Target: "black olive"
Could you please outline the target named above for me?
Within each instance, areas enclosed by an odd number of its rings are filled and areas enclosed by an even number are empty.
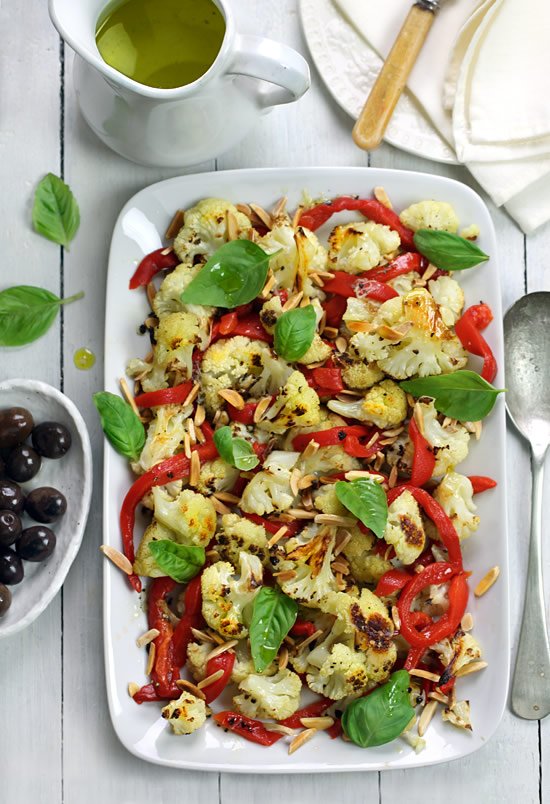
[[[41,464],[41,458],[33,448],[25,444],[23,444],[14,448],[10,453],[6,462],[7,474],[12,480],[23,483],[33,478],[39,471]]]
[[[2,479],[6,477],[6,466],[4,458],[0,455],[0,479]]]
[[[67,504],[65,496],[55,488],[49,487],[39,487],[31,491],[27,497],[25,503],[25,509],[31,518],[38,522],[45,523],[50,523],[56,520],[64,514],[67,508]]]
[[[18,514],[23,510],[25,499],[22,491],[17,483],[7,480],[0,480],[0,510],[8,510]]]
[[[53,552],[56,544],[56,537],[52,530],[42,525],[26,528],[18,541],[16,549],[19,556],[27,561],[36,562],[42,561],[49,557]]]
[[[25,441],[33,429],[34,423],[32,415],[28,410],[18,407],[0,410],[0,448],[10,448]]]
[[[17,514],[9,510],[2,510],[0,513],[0,546],[8,546],[17,540],[22,531],[22,526],[20,518]]]
[[[57,459],[62,457],[67,453],[71,446],[72,440],[70,433],[64,425],[54,422],[43,422],[35,427],[32,433],[32,442],[35,449],[41,456],[53,459]]]
[[[10,591],[4,584],[0,584],[0,618],[6,613],[10,606],[12,597]]]
[[[0,550],[0,583],[11,585],[17,584],[21,582],[24,576],[24,570],[21,560],[14,551],[6,547]]]

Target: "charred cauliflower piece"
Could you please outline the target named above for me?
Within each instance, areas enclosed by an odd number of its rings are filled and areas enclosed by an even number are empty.
[[[473,489],[469,478],[456,472],[451,471],[446,474],[437,488],[433,495],[450,518],[461,540],[469,537],[479,527],[479,518],[474,512],[478,509],[473,501]]]
[[[295,572],[294,578],[278,581],[285,594],[306,606],[318,606],[325,596],[337,589],[336,581],[331,566],[335,541],[335,537],[329,534],[322,535],[317,532],[317,526],[310,526],[305,528],[299,536],[289,540],[286,544],[286,554],[276,550],[272,555],[272,562],[278,571],[291,570]]]
[[[201,577],[202,603],[202,614],[209,626],[228,639],[241,639],[247,636],[248,631],[243,621],[243,612],[245,607],[252,602],[262,584],[263,573],[260,559],[242,552],[240,556],[240,577],[236,577],[234,567],[228,562],[217,562],[207,567],[203,572]]]
[[[295,229],[288,223],[283,221],[275,226],[258,240],[258,244],[268,253],[273,255],[270,261],[270,267],[276,281],[276,287],[291,290],[295,285],[299,290],[303,290],[311,297],[322,295],[319,287],[312,285],[309,275],[313,271],[326,270],[327,255],[325,248],[321,245],[314,233],[301,227]]]
[[[175,735],[191,734],[202,726],[206,719],[206,705],[204,700],[195,696],[189,690],[184,690],[178,699],[172,701],[162,709],[161,713],[163,718],[167,719]]]
[[[369,389],[362,399],[354,399],[348,402],[342,402],[336,399],[328,400],[327,407],[331,410],[347,418],[352,418],[371,423],[382,429],[395,427],[405,419],[408,410],[406,394],[393,380],[385,380]]]
[[[306,679],[309,688],[319,694],[334,700],[340,700],[346,696],[360,694],[366,691],[370,685],[370,681],[368,660],[365,654],[339,642],[332,647],[329,654],[317,672],[308,672]]]
[[[240,713],[252,718],[265,717],[281,720],[291,716],[299,707],[302,682],[297,674],[285,668],[274,675],[269,676],[252,673],[240,682],[238,687],[242,694],[235,696],[233,702],[236,708]]]
[[[241,551],[258,556],[264,565],[268,560],[267,545],[268,537],[264,527],[236,514],[226,514],[221,517],[221,528],[218,532],[216,538],[218,549],[223,558],[234,564],[238,563],[239,555]]]
[[[242,495],[240,505],[241,509],[248,513],[254,513],[261,516],[277,511],[283,512],[292,506],[295,496],[290,487],[291,472],[299,457],[299,453],[274,450],[264,462],[262,471],[256,473],[247,485]]]
[[[178,233],[173,244],[174,250],[182,262],[194,264],[198,261],[205,262],[214,254],[216,250],[228,240],[227,221],[227,214],[232,213],[237,225],[237,235],[239,239],[247,238],[252,227],[249,218],[238,210],[232,203],[226,200],[217,198],[207,198],[200,201],[196,206],[184,211],[184,224]]]
[[[149,371],[140,381],[145,392],[162,389],[169,386],[171,377],[175,373],[178,378],[192,378],[192,359],[195,346],[204,349],[208,341],[208,331],[201,319],[192,313],[184,312],[174,312],[161,319],[155,331],[156,344],[153,351],[153,364],[147,364]]]
[[[161,461],[173,455],[182,448],[186,430],[186,421],[193,411],[192,405],[183,406],[179,405],[163,405],[156,408],[154,417],[148,426],[146,441],[138,462],[138,468],[145,472]]]
[[[403,224],[414,231],[421,229],[431,229],[442,230],[454,233],[458,232],[459,221],[455,211],[449,203],[432,200],[424,200],[411,205],[401,212],[400,219]]]
[[[308,384],[303,374],[298,371],[293,371],[264,418],[259,424],[259,428],[275,433],[282,434],[291,427],[305,427],[316,425],[320,420],[320,403],[318,395]]]
[[[460,316],[464,306],[464,293],[457,281],[447,276],[442,276],[428,282],[428,289],[438,306],[442,319],[446,326],[450,327],[454,325]]]
[[[201,465],[199,480],[197,484],[197,490],[202,493],[208,495],[221,491],[230,491],[233,487],[239,475],[239,470],[231,466],[219,457],[212,461],[208,461]]]
[[[360,361],[353,361],[342,369],[342,379],[347,388],[354,390],[366,390],[378,383],[384,378],[384,372],[380,370],[375,362],[367,363]]]
[[[160,540],[177,541],[176,534],[170,529],[153,519],[144,532],[137,550],[133,567],[134,572],[138,575],[148,577],[163,577],[166,573],[159,568],[150,550],[149,546],[151,542]]]
[[[418,504],[412,494],[408,491],[403,491],[388,508],[388,518],[386,528],[383,537],[387,543],[394,546],[397,558],[405,565],[412,564],[424,550],[426,542],[426,536]]]
[[[208,323],[216,308],[209,306],[204,306],[185,303],[181,301],[181,295],[200,270],[201,266],[188,263],[183,263],[178,266],[165,277],[153,300],[152,307],[159,320],[172,313],[179,312],[186,312],[194,314],[200,319],[202,328],[208,330]]]
[[[153,494],[155,517],[158,522],[174,531],[177,541],[183,544],[191,544],[205,547],[214,535],[216,527],[216,512],[211,500],[201,494],[188,489],[182,490],[174,500],[162,487],[153,487]]]
[[[365,222],[358,222],[337,226],[333,230],[329,239],[329,262],[333,269],[345,271],[355,274],[370,270],[380,264],[381,260],[388,255],[394,253],[399,248],[400,240],[398,233],[386,226],[369,221]]]
[[[355,527],[352,531],[352,538],[344,547],[343,552],[349,563],[354,578],[361,583],[377,584],[384,573],[392,569],[392,563],[381,555],[371,551],[377,540],[373,533],[365,534]]]

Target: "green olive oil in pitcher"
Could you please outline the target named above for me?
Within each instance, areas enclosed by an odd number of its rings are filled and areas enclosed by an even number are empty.
[[[142,84],[157,88],[174,88],[190,84],[204,74],[217,58],[225,33],[225,22],[220,10],[211,0],[116,0],[105,8],[99,18],[96,29],[96,42],[100,53],[106,63],[125,75]]]

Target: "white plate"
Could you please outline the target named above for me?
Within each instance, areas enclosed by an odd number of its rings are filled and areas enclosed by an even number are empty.
[[[300,0],[299,5],[303,31],[313,60],[327,88],[337,103],[353,118],[357,118],[384,62],[339,11],[330,0]],[[384,137],[385,141],[404,151],[435,161],[451,164],[458,164],[455,152],[441,136],[412,96],[406,89],[397,105]]]
[[[211,721],[190,737],[175,737],[160,716],[160,704],[137,705],[127,694],[127,682],[145,683],[145,651],[136,647],[135,639],[148,629],[141,602],[118,569],[104,562],[104,623],[107,683],[110,711],[116,733],[126,748],[141,758],[174,767],[256,773],[324,772],[416,767],[459,758],[481,747],[495,731],[502,714],[507,693],[509,657],[508,568],[505,510],[505,421],[503,400],[499,397],[494,411],[485,424],[482,440],[473,444],[470,455],[460,468],[467,474],[487,474],[498,480],[498,488],[477,498],[481,520],[480,530],[464,544],[465,566],[473,571],[472,588],[492,566],[500,565],[501,578],[485,597],[470,600],[469,608],[475,619],[475,634],[481,642],[489,668],[460,682],[460,692],[472,701],[473,733],[463,732],[435,718],[427,734],[427,749],[418,755],[400,739],[386,746],[365,750],[322,734],[289,757],[284,739],[267,750],[221,730]],[[503,366],[502,319],[494,228],[486,207],[477,194],[463,184],[433,175],[368,168],[285,168],[232,171],[191,175],[160,182],[139,192],[125,205],[116,224],[110,253],[106,305],[105,383],[107,390],[117,392],[117,382],[129,358],[146,354],[149,347],[147,336],[139,336],[136,331],[148,310],[143,292],[128,291],[128,280],[141,256],[157,247],[176,208],[188,208],[204,196],[220,196],[234,201],[255,202],[268,208],[283,195],[288,195],[290,208],[295,207],[305,189],[314,197],[344,194],[369,194],[372,187],[383,184],[397,209],[424,198],[443,199],[453,204],[463,224],[478,223],[481,228],[480,246],[493,257],[486,265],[461,274],[468,304],[484,299],[493,309],[495,321],[486,334],[499,362]],[[104,541],[120,548],[118,517],[120,505],[132,479],[124,460],[107,447],[104,480]]]
[[[78,552],[87,520],[92,488],[92,462],[89,438],[85,423],[72,401],[58,390],[43,382],[23,379],[14,379],[0,383],[0,409],[16,406],[27,408],[32,414],[35,422],[54,421],[64,424],[70,431],[72,438],[71,450],[62,458],[57,460],[43,459],[39,473],[30,481],[21,485],[25,492],[43,486],[52,486],[60,490],[67,498],[67,510],[64,516],[50,526],[56,535],[56,546],[52,555],[44,562],[36,563],[24,561],[25,577],[21,583],[10,587],[12,594],[12,603],[8,611],[0,620],[0,638],[11,636],[29,625],[44,611],[60,588]],[[37,524],[24,514],[24,528]]]

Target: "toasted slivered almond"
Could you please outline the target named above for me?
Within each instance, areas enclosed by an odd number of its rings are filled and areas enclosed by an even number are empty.
[[[488,666],[488,663],[484,661],[473,661],[468,664],[461,667],[456,671],[455,676],[457,678],[461,677],[480,671]]]
[[[466,612],[463,617],[460,624],[461,630],[467,632],[472,630],[474,623],[472,613]]]
[[[335,275],[334,273],[327,271],[316,271],[316,272],[321,278],[326,280],[330,280],[334,279]]]
[[[419,718],[418,722],[417,731],[419,736],[422,737],[425,733],[434,715],[438,705],[438,701],[431,699],[425,706]]]
[[[224,670],[220,669],[205,678],[199,682],[198,681],[197,688],[201,689],[219,680],[224,674]]]
[[[422,279],[425,283],[426,282],[435,274],[437,270],[436,266],[430,263],[422,275]]]
[[[160,631],[156,628],[152,628],[140,636],[136,641],[136,645],[139,647],[144,647],[155,639],[160,635]]]
[[[191,455],[190,463],[189,478],[189,482],[188,480],[190,486],[196,486],[200,479],[200,459],[198,453],[194,450]]]
[[[140,687],[137,683],[133,682],[129,682],[127,687],[128,693],[130,697],[134,698],[135,694],[139,691]]]
[[[346,338],[342,336],[338,336],[335,340],[335,346],[337,351],[341,353],[345,352],[347,348],[348,344]]]
[[[205,443],[206,439],[202,430],[199,426],[195,425],[195,434],[197,441],[197,442],[202,444]]]
[[[139,417],[140,413],[130,389],[126,380],[123,376],[119,381],[120,388],[122,393],[124,397],[128,403],[132,408],[135,414]]]
[[[281,582],[289,581],[294,579],[297,574],[294,570],[286,570],[278,573],[273,573],[273,576],[277,578]]]
[[[391,210],[393,207],[391,202],[383,186],[376,186],[373,191],[374,196],[382,205]]]
[[[309,474],[301,477],[298,482],[298,489],[301,491],[310,488],[316,479],[316,474]]]
[[[165,233],[165,239],[174,239],[184,224],[184,210],[178,209],[175,213]]]
[[[282,311],[285,312],[292,309],[296,308],[300,303],[303,297],[303,291],[301,291],[291,296],[290,296],[282,307]]]
[[[214,648],[206,657],[206,662],[215,657],[224,653],[233,648],[238,644],[238,640],[233,639],[227,642]]]
[[[449,695],[449,703],[448,705],[450,709],[453,709],[456,703],[456,685],[452,685]]]
[[[276,280],[275,276],[271,273],[268,277],[266,282],[261,292],[260,293],[260,297],[264,299],[268,297],[271,291],[276,284]]]
[[[289,653],[287,647],[283,646],[280,650],[278,657],[278,666],[279,670],[283,670],[288,666]]]
[[[99,549],[107,558],[127,575],[131,575],[133,571],[132,565],[127,557],[115,548],[109,545],[102,544]]]
[[[474,590],[474,594],[476,597],[480,597],[486,593],[496,581],[500,574],[500,570],[499,566],[494,566],[487,572],[485,576],[481,579],[477,585]]]
[[[313,456],[319,449],[319,445],[317,441],[311,440],[306,446],[302,452],[301,458],[304,460]]]
[[[349,330],[353,332],[366,333],[372,332],[374,330],[374,326],[371,323],[363,321],[346,321],[346,325]]]
[[[292,227],[295,229],[299,226],[299,221],[304,210],[303,206],[301,205],[299,206],[298,206],[294,214],[292,221]]]
[[[294,736],[297,730],[277,723],[269,723],[265,725],[267,730],[289,736]]]
[[[264,209],[260,206],[256,204],[251,203],[249,206],[262,223],[270,230],[273,226],[273,221],[271,215]]]
[[[279,542],[282,537],[288,532],[288,528],[284,525],[279,528],[273,536],[268,540],[267,545],[268,549],[272,547]]]
[[[296,653],[299,653],[308,645],[319,638],[323,633],[323,629],[317,629],[317,630],[301,642],[296,645],[295,648]]]
[[[190,437],[188,432],[184,432],[184,452],[185,456],[189,459],[191,458],[191,442]]]
[[[296,519],[313,519],[315,516],[315,514],[309,511],[303,509],[293,508],[289,508],[286,513]]]
[[[307,742],[317,733],[317,729],[313,728],[309,728],[304,730],[294,737],[289,746],[288,752],[290,756],[291,755]]]
[[[205,557],[213,562],[220,560],[220,556],[219,552],[215,549],[210,549],[205,552]]]
[[[220,501],[228,503],[235,504],[239,503],[240,499],[237,495],[231,494],[233,493],[222,491],[218,491],[220,492],[215,492],[213,496],[220,500]]]
[[[373,473],[367,470],[351,470],[345,473],[345,479],[351,481],[356,479],[367,478],[373,478]],[[382,476],[380,476],[381,481],[382,480]]]
[[[397,465],[395,464],[390,471],[390,473],[388,477],[388,486],[390,489],[395,487],[396,484],[398,479],[398,472]]]
[[[333,552],[334,557],[337,557],[345,548],[349,542],[353,537],[352,533],[344,530],[340,536]]]
[[[230,514],[232,510],[228,507],[220,500],[216,496],[211,496],[210,499],[214,508],[218,514],[223,515]]]
[[[231,210],[226,210],[226,222],[227,240],[232,241],[237,240],[239,236],[239,228],[237,220],[234,214]]]
[[[325,730],[331,727],[335,723],[334,719],[330,716],[320,716],[316,717],[306,717],[299,719],[302,725],[307,728],[313,728],[319,730]]]
[[[323,333],[324,337],[330,340],[334,340],[338,337],[339,333],[338,329],[334,327],[326,326],[324,329]]]
[[[437,691],[433,691],[428,694],[428,699],[434,700],[447,706],[449,702],[449,697]]]
[[[357,523],[355,518],[330,514],[316,514],[314,520],[316,524],[324,524],[347,528],[355,526]]]
[[[339,481],[338,480],[338,479],[332,476],[321,476],[319,479],[320,483],[323,484],[327,485],[334,484]]]
[[[150,307],[153,308],[153,303],[156,296],[157,291],[155,285],[151,280],[146,286],[146,293],[148,302]],[[146,323],[147,326],[147,322]]]
[[[387,339],[385,340],[398,341],[403,338],[403,333],[399,329],[387,326],[388,325],[380,325],[377,329],[377,334],[381,337]]]
[[[413,410],[413,417],[420,432],[423,437],[425,434],[425,428],[424,423],[423,412],[420,403],[416,403]]]
[[[321,318],[319,321],[318,326],[318,330],[320,335],[322,335],[326,326],[326,313],[327,312],[323,311]]]
[[[169,254],[171,254],[173,252],[173,248],[171,246],[166,248],[161,251],[161,255],[166,256]]]
[[[191,631],[194,637],[200,641],[205,642],[214,643],[214,641],[210,635],[205,632],[195,628],[191,626]]]
[[[342,575],[346,575],[350,573],[350,569],[349,566],[339,561],[335,561],[331,563],[331,567],[335,573],[339,573]]]
[[[271,216],[273,220],[284,214],[286,209],[287,202],[288,200],[286,196],[282,196],[276,203],[271,212]]]
[[[144,323],[147,328],[147,329],[152,330],[158,325],[158,318],[155,316],[150,316],[145,319]]]
[[[195,413],[194,420],[195,427],[200,427],[204,422],[206,418],[206,414],[205,409],[203,405],[197,405]]]
[[[311,489],[306,489],[301,492],[301,497],[302,505],[306,510],[311,511],[313,507],[313,499]]]
[[[236,391],[232,389],[223,389],[218,391],[218,395],[230,404],[230,405],[238,410],[243,410],[245,406],[245,402],[241,394]]]
[[[397,631],[399,631],[401,627],[401,621],[399,615],[398,609],[396,605],[391,606],[391,614],[392,620]]]
[[[249,205],[244,203],[238,203],[235,205],[238,211],[250,217],[252,213],[252,211]]]
[[[294,647],[295,645],[295,640],[287,634],[284,639],[284,642],[291,647]]]
[[[412,676],[421,678],[429,680],[438,683],[441,675],[420,669],[411,669],[408,673]]]
[[[270,405],[272,400],[271,396],[268,396],[261,398],[257,405],[254,412],[253,419],[254,423],[258,423],[262,420]]]
[[[397,436],[389,438],[384,438],[379,441],[380,446],[387,446],[393,444],[394,444],[397,439]]]
[[[299,495],[299,488],[298,483],[302,475],[299,469],[295,467],[291,471],[289,483],[291,491],[295,497]]]
[[[206,696],[198,686],[190,681],[186,679],[179,679],[175,682],[178,689],[186,689],[190,691],[194,695],[202,700],[206,700]]]
[[[197,382],[195,384],[184,401],[183,404],[184,407],[193,403],[197,396],[200,390],[200,386]]]
[[[154,665],[156,653],[156,646],[154,642],[151,642],[149,646],[148,658],[146,668],[146,675],[150,677]]]
[[[466,429],[474,435],[477,441],[479,441],[481,437],[482,431],[482,421],[477,421],[475,422],[469,422],[465,423]]]
[[[195,426],[194,422],[190,417],[187,421],[187,426],[191,444],[194,446],[197,442]]]
[[[414,397],[409,393],[406,394],[407,402],[407,403],[410,408],[414,408],[416,401]]]
[[[398,426],[400,427],[395,427],[395,428],[382,431],[382,435],[385,437],[392,437],[400,435],[404,430],[404,426]]]

